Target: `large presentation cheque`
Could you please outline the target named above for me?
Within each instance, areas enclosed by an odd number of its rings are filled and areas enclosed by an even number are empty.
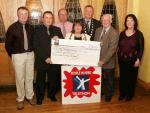
[[[60,39],[58,40],[52,40],[51,47],[51,59],[54,65],[55,64],[61,64],[78,65],[85,65],[94,66],[98,66],[98,63],[100,55],[100,42],[90,41],[71,40],[64,39]]]

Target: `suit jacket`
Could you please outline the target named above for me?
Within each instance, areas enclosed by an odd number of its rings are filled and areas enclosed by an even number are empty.
[[[67,39],[74,40],[74,33],[67,33],[65,39]],[[89,35],[82,33],[82,38],[81,36],[82,40],[85,40],[90,41],[90,37],[91,38]]]
[[[51,26],[49,27],[50,35],[48,35],[47,30],[47,29],[44,25],[40,25],[36,27],[34,31],[33,38],[33,47],[35,54],[35,64],[36,68],[45,69],[47,69],[49,66],[49,64],[46,64],[45,60],[49,57],[51,57],[51,40],[53,37],[54,36],[58,36],[59,38],[63,38],[63,36],[61,32],[60,28],[53,26]]]
[[[89,40],[94,41],[95,33],[96,29],[100,27],[101,24],[99,23],[101,22],[93,18],[91,19],[90,32],[87,31],[87,28],[86,23],[84,18],[80,20],[84,26],[84,33],[85,33],[91,36],[91,39]]]
[[[100,40],[100,36],[103,30],[103,28],[101,27],[97,29],[96,32],[95,37],[95,41],[98,41],[102,42],[101,48],[100,59],[101,60],[105,61],[104,62],[104,66],[103,64],[102,68],[107,69],[111,69],[115,67],[115,60],[116,52],[118,45],[119,35],[117,31],[112,27],[111,26],[107,32],[106,32],[105,36],[103,36]]]

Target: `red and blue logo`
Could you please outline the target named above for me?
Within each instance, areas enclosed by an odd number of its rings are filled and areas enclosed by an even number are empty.
[[[64,73],[66,77],[66,79],[62,81],[65,83],[64,87],[66,90],[64,94],[64,97],[66,97],[70,95],[72,99],[73,98],[76,96],[80,98],[84,97],[83,96],[87,97],[91,97],[92,95],[92,93],[97,94],[97,92],[95,88],[95,86],[100,84],[100,82],[96,80],[100,77],[102,77],[98,74],[94,74],[95,69],[94,67],[90,67],[86,69],[84,68],[86,67],[82,67],[79,71],[77,68],[78,67],[74,67],[71,72],[65,71],[64,72]]]

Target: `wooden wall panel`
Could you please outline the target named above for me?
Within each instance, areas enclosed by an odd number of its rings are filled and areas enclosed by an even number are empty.
[[[10,58],[8,56],[4,47],[4,44],[0,44],[0,85],[11,85],[15,84],[15,79],[14,72],[11,62]]]

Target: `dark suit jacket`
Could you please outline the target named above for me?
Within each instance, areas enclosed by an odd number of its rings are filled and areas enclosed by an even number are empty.
[[[100,25],[100,21],[96,20],[97,19],[92,18],[90,28],[90,32],[87,31],[86,22],[85,24],[85,19],[84,18],[80,20],[84,26],[84,33],[85,33],[91,36],[91,39],[89,40],[93,41],[95,36],[95,32],[97,28],[99,28],[101,24]],[[93,29],[92,26],[92,22],[93,24]]]
[[[36,26],[34,32],[33,42],[33,46],[35,54],[35,64],[36,68],[45,69],[47,69],[49,66],[49,64],[46,64],[45,60],[52,55],[50,55],[51,53],[51,40],[53,37],[54,36],[58,36],[59,38],[63,38],[63,36],[61,32],[60,28],[54,26],[50,26],[49,30],[50,32],[50,37],[47,33],[47,28],[43,25],[39,25],[41,26]]]
[[[115,67],[115,60],[116,52],[118,45],[119,35],[117,31],[112,27],[110,27],[110,28],[106,33],[104,37],[100,39],[100,36],[103,28],[101,27],[97,29],[96,32],[95,37],[95,41],[99,41],[102,42],[100,57],[100,60],[103,60],[105,64],[104,64],[102,68],[111,69]]]

